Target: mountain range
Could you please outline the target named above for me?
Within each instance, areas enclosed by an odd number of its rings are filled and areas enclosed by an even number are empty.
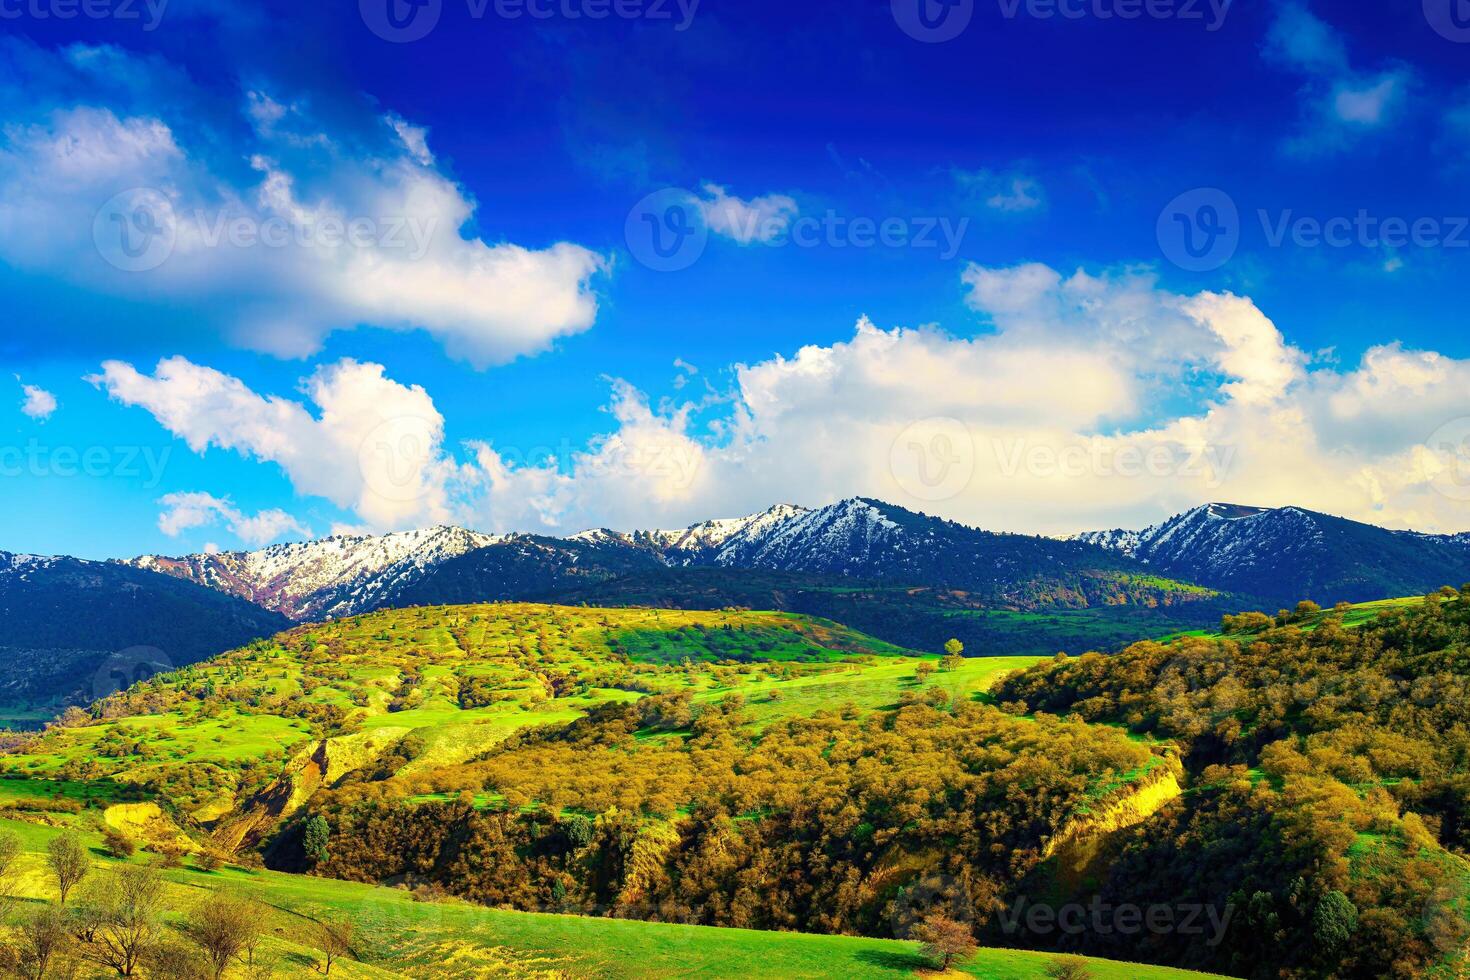
[[[1078,608],[1135,601],[1169,602],[1198,596],[1199,590],[1164,581],[1129,555],[1085,541],[988,532],[865,498],[854,498],[813,510],[784,503],[749,517],[704,522],[685,529],[619,532],[602,528],[563,538],[518,534],[493,537],[449,526],[382,536],[337,537],[246,552],[168,558],[144,555],[126,563],[225,591],[300,620],[337,617],[406,604],[433,604],[491,598],[537,598],[629,574],[664,569],[712,568],[786,573],[959,590],[998,605],[1020,608],[1043,606]]]
[[[1217,503],[1200,506],[1145,529],[1099,531],[1061,538],[989,532],[866,498],[853,498],[815,509],[783,503],[756,514],[669,530],[589,530],[563,538],[529,534],[494,535],[448,526],[380,535],[341,535],[256,550],[171,557],[152,555],[106,562],[0,554],[0,601],[10,662],[9,699],[72,696],[84,686],[76,682],[112,651],[139,643],[167,649],[176,662],[192,662],[296,622],[336,619],[379,609],[500,599],[698,609],[737,607],[792,611],[831,618],[895,643],[934,650],[952,636],[976,655],[1112,649],[1139,637],[1212,624],[1223,612],[1287,606],[1307,597],[1324,604],[1415,594],[1470,581],[1470,533],[1441,535],[1389,530],[1292,506],[1272,509]]]
[[[1108,548],[1138,561],[1157,572],[1219,590],[1286,603],[1307,597],[1322,603],[1353,602],[1426,592],[1443,585],[1458,586],[1470,578],[1470,533],[1446,535],[1390,530],[1293,506],[1271,509],[1218,503],[1200,506],[1139,531],[1112,530],[1078,535],[1078,540]]]

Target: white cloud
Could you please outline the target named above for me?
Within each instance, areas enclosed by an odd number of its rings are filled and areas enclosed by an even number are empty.
[[[319,368],[301,384],[315,412],[297,400],[256,394],[238,379],[176,356],[160,362],[151,376],[128,364],[110,360],[92,380],[120,403],[144,408],[197,453],[216,447],[280,467],[300,494],[321,497],[358,514],[366,524],[382,529],[440,522],[450,515],[450,493],[462,474],[443,456],[443,419],[424,389],[391,381],[381,365],[344,360]]]
[[[26,98],[7,99],[0,113],[0,258],[29,272],[179,312],[241,346],[292,358],[315,353],[328,333],[365,324],[396,330],[425,330],[454,355],[480,368],[544,350],[559,338],[589,329],[598,313],[592,282],[610,267],[603,256],[567,241],[536,248],[464,234],[472,222],[494,234],[494,216],[435,164],[425,130],[390,112],[375,127],[335,127],[315,118],[307,107],[259,90],[242,94],[241,121],[201,108],[212,103],[184,74],[162,63],[111,49],[70,48],[55,54],[13,44],[0,46],[0,66],[19,77]],[[148,218],[159,233],[128,225],[141,201],[149,202]],[[141,261],[127,251],[148,244]]]
[[[747,200],[728,194],[726,187],[706,181],[701,188],[703,196],[696,196],[697,204],[711,232],[730,238],[740,244],[768,243],[783,235],[799,212],[798,204],[790,196],[771,194]]]
[[[38,386],[22,383],[21,387],[24,395],[21,407],[22,413],[31,418],[40,421],[45,421],[54,413],[58,406],[57,400],[52,393]]]
[[[1389,125],[1401,118],[1415,77],[1409,69],[1399,65],[1372,71],[1353,69],[1345,41],[1334,29],[1309,11],[1303,2],[1280,3],[1263,48],[1265,58],[1306,79],[1302,92],[1304,121],[1303,130],[1288,141],[1285,147],[1291,152],[1308,154],[1345,149],[1361,136]]]
[[[223,520],[230,531],[248,546],[257,547],[274,542],[289,534],[308,538],[313,537],[310,530],[282,509],[268,509],[251,516],[243,513],[229,501],[203,492],[187,492],[164,495],[158,502],[163,508],[158,519],[159,530],[173,538],[188,530],[213,525]]]
[[[1429,437],[1448,422],[1470,422],[1470,362],[1387,344],[1367,351],[1355,367],[1315,366],[1249,298],[1225,293],[1174,294],[1140,270],[1063,274],[1044,265],[968,269],[962,278],[984,329],[967,337],[934,328],[882,328],[863,318],[849,339],[733,367],[733,390],[697,401],[657,404],[625,382],[614,381],[609,430],[580,449],[538,449],[487,439],[446,446],[442,419],[427,392],[394,383],[379,366],[346,361],[320,369],[302,384],[311,404],[257,394],[237,380],[177,358],[162,362],[151,377],[114,362],[99,380],[119,400],[144,407],[198,452],[214,445],[281,466],[301,494],[327,497],[376,530],[448,519],[494,531],[570,532],[589,526],[648,527],[751,512],[781,500],[817,504],[859,493],[994,529],[1051,532],[1141,524],[1208,500],[1304,506],[1393,526],[1463,530],[1464,503],[1435,491],[1435,476],[1454,463]],[[933,449],[935,467],[961,466],[952,492],[936,500],[898,456]]]

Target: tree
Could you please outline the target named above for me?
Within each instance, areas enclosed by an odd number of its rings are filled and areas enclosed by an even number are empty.
[[[336,960],[349,954],[354,935],[354,926],[351,920],[328,916],[317,922],[315,931],[314,944],[324,955],[323,977],[330,977],[331,969]]]
[[[232,960],[244,957],[246,950],[253,951],[262,929],[260,909],[254,903],[240,896],[227,893],[216,893],[197,905],[190,914],[183,930],[200,948],[210,967],[210,975],[217,980],[223,976]]]
[[[97,891],[95,898],[101,922],[94,941],[88,948],[86,955],[101,965],[114,970],[121,976],[133,976],[143,958],[154,950],[158,942],[164,895],[164,882],[158,870],[150,866],[132,865],[117,869]]]
[[[0,918],[7,917],[14,900],[11,891],[20,873],[17,861],[21,848],[20,837],[14,831],[4,831],[0,836]]]
[[[330,826],[324,817],[316,815],[311,817],[306,821],[303,832],[303,849],[307,857],[314,863],[318,864],[326,861],[329,855]]]
[[[955,962],[964,960],[974,955],[977,946],[969,925],[938,913],[931,913],[915,931],[915,936],[921,941],[921,954],[938,964],[941,970],[948,971]]]
[[[1342,891],[1333,890],[1322,896],[1313,914],[1313,936],[1318,945],[1327,950],[1334,950],[1345,944],[1357,927],[1358,910]]]
[[[1046,974],[1054,980],[1091,980],[1093,975],[1087,965],[1086,961],[1078,957],[1058,957],[1051,962],[1046,969]]]
[[[45,980],[52,975],[52,967],[66,957],[72,942],[65,914],[59,907],[47,905],[27,917],[20,926],[15,971],[25,980]]]
[[[945,655],[941,661],[941,668],[947,671],[954,671],[963,665],[963,657],[964,645],[957,638],[952,638],[944,644]]]
[[[915,674],[916,678],[920,684],[926,683],[929,677],[933,674],[936,669],[934,664],[926,661],[918,664],[915,669]]]
[[[132,838],[116,828],[109,825],[103,827],[104,846],[112,857],[119,859],[125,859],[130,857],[136,852],[136,844]]]
[[[69,830],[49,842],[47,859],[56,879],[60,897],[60,904],[64,905],[72,889],[85,878],[91,869],[91,860],[86,848],[75,831]]]

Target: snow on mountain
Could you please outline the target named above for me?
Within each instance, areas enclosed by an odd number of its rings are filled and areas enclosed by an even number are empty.
[[[258,551],[192,555],[176,558],[148,555],[129,560],[124,564],[162,572],[244,598],[298,620],[315,620],[352,615],[391,603],[394,595],[446,561],[476,549],[500,542],[505,538],[454,527],[438,527],[380,535],[339,535],[312,541],[271,546]]]
[[[1353,601],[1410,594],[1462,582],[1470,573],[1470,533],[1439,535],[1390,530],[1292,506],[1271,509],[1216,503],[1199,506],[1139,531],[1113,530],[1080,534],[1075,539],[1118,551],[1168,575],[1205,585],[1286,602],[1309,597],[1320,602]]]
[[[0,551],[0,577],[15,577],[23,579],[28,573],[42,570],[52,567],[64,559],[54,557],[12,553]]]

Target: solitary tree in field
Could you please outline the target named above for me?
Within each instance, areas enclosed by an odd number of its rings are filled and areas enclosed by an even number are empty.
[[[1047,975],[1054,980],[1092,980],[1093,975],[1087,966],[1086,961],[1078,957],[1060,957],[1052,961],[1046,970]]]
[[[141,865],[122,866],[108,877],[96,895],[101,924],[85,955],[124,977],[134,976],[143,958],[158,944],[164,905],[164,882],[157,868]]]
[[[926,683],[928,679],[934,672],[936,668],[933,663],[925,661],[918,664],[915,669],[915,676],[920,684]]]
[[[958,639],[952,638],[944,644],[945,655],[942,659],[941,665],[944,670],[951,671],[959,668],[963,663],[963,654],[964,646]]]
[[[253,950],[263,927],[261,911],[254,903],[245,898],[227,893],[215,893],[197,905],[188,918],[184,929],[205,955],[215,980],[223,977],[231,962],[238,957],[244,962],[246,949]]]
[[[64,905],[70,892],[91,871],[91,859],[79,836],[73,831],[67,831],[49,842],[47,859],[56,879],[60,896],[60,904]]]
[[[20,873],[17,859],[22,847],[18,835],[12,831],[0,832],[0,917],[7,917],[14,900],[11,892]]]
[[[315,944],[324,956],[323,977],[330,977],[331,969],[336,960],[349,954],[354,934],[354,926],[350,919],[333,917],[325,917],[317,923]]]
[[[931,913],[915,931],[915,935],[922,943],[922,953],[946,972],[957,962],[961,962],[973,956],[977,948],[970,926],[966,923],[952,919],[939,913]]]
[[[327,860],[329,853],[330,827],[325,818],[316,814],[307,820],[303,832],[303,848],[306,855],[313,863],[320,863]]]

